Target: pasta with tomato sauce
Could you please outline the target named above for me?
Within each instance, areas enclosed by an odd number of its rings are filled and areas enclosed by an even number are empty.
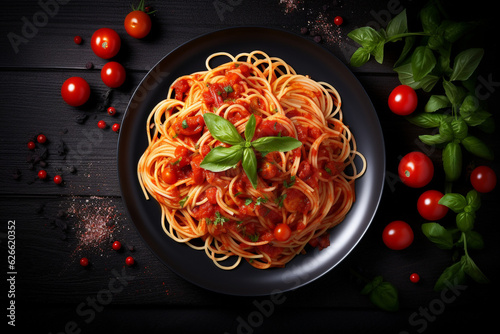
[[[355,180],[363,174],[366,168],[365,158],[357,149],[355,138],[343,120],[340,96],[333,86],[296,73],[294,69],[282,59],[269,56],[260,50],[233,56],[227,53],[212,54],[206,61],[206,70],[177,78],[170,87],[166,99],[157,104],[148,117],[146,127],[148,146],[137,164],[138,178],[146,198],[153,197],[161,207],[161,222],[164,232],[175,241],[203,251],[221,269],[234,269],[243,259],[256,268],[282,267],[297,255],[304,252],[307,244],[321,249],[330,246],[329,230],[343,221],[355,201]],[[252,184],[240,161],[224,171],[216,172],[201,167],[204,158],[217,147],[232,147],[214,138],[205,123],[203,115],[212,112],[230,122],[242,136],[252,114],[255,118],[255,131],[252,141],[266,137],[292,137],[301,142],[300,147],[286,152],[275,151],[263,153],[256,151],[256,187]],[[230,61],[212,68],[210,63],[220,57],[227,57]],[[356,156],[361,162],[362,167],[357,167]]]

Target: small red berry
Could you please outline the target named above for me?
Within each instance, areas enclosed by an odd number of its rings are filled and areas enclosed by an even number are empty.
[[[130,256],[126,258],[125,261],[126,265],[130,266],[134,265],[135,262],[133,257]]]
[[[107,111],[110,116],[114,116],[116,113],[116,109],[113,107],[109,107],[107,110]]]
[[[36,148],[36,145],[34,141],[29,141],[27,145],[28,147],[28,149],[33,150]]]
[[[114,132],[118,132],[120,128],[120,124],[119,123],[115,123],[114,125],[113,123],[112,129]]]
[[[89,265],[89,261],[86,257],[82,257],[80,260],[80,265],[84,267],[88,266]]]
[[[40,179],[46,179],[47,176],[47,172],[44,170],[40,170],[38,173],[39,180]]]
[[[340,16],[336,16],[334,19],[334,24],[338,26],[340,26],[343,22],[343,18]]]
[[[41,134],[37,136],[37,139],[38,143],[42,143],[41,144],[45,143],[47,139],[45,135]]]
[[[107,125],[105,121],[101,120],[100,120],[97,125],[98,125],[99,128],[104,129],[108,126]]]
[[[410,281],[414,283],[415,283],[419,282],[420,278],[420,276],[416,273],[412,273],[410,276]]]
[[[61,176],[59,175],[55,175],[53,179],[54,183],[59,184],[61,184],[63,180]]]
[[[117,250],[116,251],[120,250],[122,245],[121,244],[119,241],[115,241],[112,245],[113,250]]]
[[[81,44],[82,42],[82,37],[78,36],[75,36],[74,38],[74,42],[77,44]]]

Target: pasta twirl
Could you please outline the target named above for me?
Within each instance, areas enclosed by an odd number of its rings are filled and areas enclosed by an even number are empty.
[[[299,253],[304,252],[307,244],[321,248],[329,246],[329,230],[343,221],[355,199],[354,182],[366,171],[365,157],[357,151],[356,140],[343,120],[340,96],[333,86],[296,73],[294,69],[282,59],[271,57],[260,50],[233,56],[226,53],[216,53],[206,59],[206,70],[177,78],[169,89],[166,99],[157,104],[148,117],[146,127],[148,146],[137,164],[138,178],[146,198],[153,197],[161,205],[163,230],[173,240],[203,251],[221,269],[234,269],[244,259],[257,268],[282,267]],[[253,188],[239,161],[234,167],[222,172],[214,172],[201,168],[200,164],[208,153],[217,146],[230,146],[213,138],[204,123],[204,113],[214,113],[230,121],[242,136],[251,114],[255,116],[256,124],[253,140],[264,137],[289,136],[301,141],[303,146],[288,152],[257,153],[257,187]],[[229,62],[212,68],[210,62],[219,57],[229,57]],[[359,169],[354,162],[357,156],[362,165]],[[283,226],[288,233],[283,238]]]

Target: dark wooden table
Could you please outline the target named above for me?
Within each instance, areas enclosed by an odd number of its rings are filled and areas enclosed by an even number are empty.
[[[211,292],[183,280],[159,261],[139,235],[123,204],[117,173],[117,132],[96,127],[101,118],[110,125],[121,121],[132,93],[149,69],[174,48],[202,34],[229,27],[253,25],[284,29],[299,35],[304,27],[322,37],[319,43],[346,64],[357,46],[346,34],[355,28],[369,24],[382,27],[403,8],[414,23],[420,2],[404,0],[348,1],[263,1],[241,0],[199,1],[149,1],[154,11],[152,33],[143,40],[136,40],[125,34],[123,19],[130,9],[130,1],[25,1],[4,2],[1,12],[0,67],[0,171],[2,282],[2,308],[5,315],[15,314],[15,329],[41,333],[160,332],[169,333],[424,333],[458,332],[466,328],[483,329],[497,325],[500,227],[496,210],[500,199],[498,189],[482,196],[482,206],[477,216],[475,229],[484,236],[485,248],[471,255],[492,283],[481,285],[470,280],[458,288],[435,293],[433,286],[443,269],[452,263],[452,252],[434,247],[419,230],[423,220],[416,211],[416,200],[423,189],[410,189],[395,179],[399,158],[411,150],[427,150],[436,166],[436,175],[428,188],[444,189],[440,150],[431,150],[418,142],[417,135],[428,132],[391,113],[387,106],[387,96],[399,82],[392,66],[401,48],[401,44],[387,47],[385,63],[381,65],[372,60],[364,66],[351,69],[367,91],[376,109],[383,128],[386,148],[387,177],[379,209],[367,233],[343,262],[325,275],[304,287],[284,293],[274,300],[268,296],[240,297]],[[89,44],[92,33],[103,26],[115,29],[122,38],[122,47],[116,59],[127,68],[127,83],[110,93],[102,83],[99,73],[106,61],[95,56]],[[482,80],[478,87],[498,123],[500,75],[497,30],[493,24],[476,36],[477,43],[487,51],[479,71]],[[399,289],[400,309],[396,312],[386,312],[377,308],[360,292],[362,288],[350,274],[353,269],[370,278],[380,274]],[[392,251],[382,243],[381,232],[388,222],[400,219],[408,221],[415,231],[415,241],[404,251]],[[81,76],[89,82],[92,92],[90,101],[83,107],[72,108],[61,100],[60,87],[66,77]],[[481,2],[447,6],[462,19],[495,19],[492,7]],[[471,188],[466,175],[472,165],[487,164],[500,171],[498,162],[484,161],[465,153],[462,177],[456,184],[455,190],[464,194]],[[15,228],[15,268],[8,268],[8,230]],[[37,170],[45,168],[50,178],[60,173],[65,181],[60,185],[37,179]],[[27,142],[40,133],[45,134],[49,141],[30,152]],[[499,133],[483,137],[499,156]],[[331,23],[337,14],[345,19],[341,27],[335,27]],[[411,283],[409,277],[414,271],[422,277],[418,284]],[[114,239],[123,242],[122,251],[111,250]],[[87,256],[91,264],[86,268],[79,266],[79,259]],[[104,109],[113,105],[119,113],[108,116]],[[137,261],[131,268],[124,264],[129,255]],[[84,39],[80,46],[72,41],[77,34]],[[15,312],[7,310],[14,300]],[[302,38],[315,40],[308,32]],[[449,215],[447,224],[453,224],[453,215]],[[2,322],[6,324],[10,319],[4,315]],[[418,91],[423,100],[427,94]]]

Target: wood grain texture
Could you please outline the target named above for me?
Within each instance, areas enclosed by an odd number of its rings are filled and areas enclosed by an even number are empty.
[[[425,189],[442,189],[444,181],[440,151],[421,144],[416,137],[433,131],[412,126],[403,118],[392,114],[387,107],[387,95],[400,82],[391,67],[402,48],[401,42],[386,46],[384,64],[372,61],[359,68],[351,68],[372,100],[383,129],[386,149],[386,181],[379,209],[368,231],[353,251],[337,267],[306,286],[283,294],[280,303],[269,304],[270,297],[236,297],[214,293],[189,283],[170,270],[152,253],[135,228],[122,201],[116,161],[118,135],[109,129],[100,130],[96,122],[103,118],[109,125],[121,122],[131,95],[145,74],[170,51],[201,34],[237,26],[265,26],[301,34],[301,28],[309,28],[304,37],[312,41],[316,32],[322,36],[321,45],[346,64],[357,46],[346,34],[356,27],[367,25],[382,26],[390,16],[390,6],[404,6],[409,12],[423,5],[417,1],[267,1],[245,0],[147,1],[157,11],[152,17],[154,29],[146,39],[136,40],[127,35],[123,27],[123,19],[130,9],[129,1],[23,0],[9,3],[0,13],[0,175],[1,255],[7,254],[7,221],[16,221],[16,244],[18,324],[38,332],[66,332],[72,321],[82,333],[103,331],[198,333],[245,333],[242,322],[251,323],[249,333],[287,332],[341,333],[442,332],[474,326],[478,330],[489,327],[496,319],[485,301],[499,298],[496,286],[500,272],[497,239],[500,234],[496,209],[500,196],[498,189],[482,196],[482,208],[477,213],[475,229],[483,235],[486,249],[471,252],[474,261],[493,282],[489,285],[467,284],[450,303],[444,302],[442,293],[433,291],[434,281],[453,261],[454,253],[436,248],[420,232],[421,220],[414,205],[422,190],[404,187],[397,177],[397,164],[404,153],[420,149],[432,157],[436,171],[435,177]],[[127,82],[110,93],[100,80],[100,69],[108,61],[94,56],[89,44],[93,31],[104,26],[114,28],[122,38],[122,49],[115,59],[127,68]],[[476,88],[498,123],[500,69],[496,64],[499,55],[496,24],[467,43],[485,46],[486,54],[478,73],[480,80]],[[351,274],[352,268],[369,278],[380,275],[397,286],[402,310],[395,313],[380,312],[360,291],[363,286]],[[395,219],[407,220],[414,228],[415,240],[410,248],[398,252],[389,250],[383,244],[380,235],[386,224]],[[91,100],[84,106],[75,109],[61,100],[60,88],[65,78],[83,76],[91,85]],[[480,2],[462,6],[446,0],[443,5],[463,18],[488,20],[496,13]],[[473,166],[487,164],[500,171],[498,159],[490,163],[464,152],[464,160],[469,164],[453,190],[464,194],[471,189],[468,174]],[[84,231],[106,224],[104,237],[84,244]],[[47,169],[50,179],[56,174],[63,174],[64,183],[58,187],[51,180],[39,181],[35,175],[40,168]],[[27,141],[42,132],[50,141],[33,152],[26,148]],[[500,156],[500,140],[498,132],[491,135],[474,132],[490,144],[496,156]],[[422,320],[421,310],[435,310],[432,320],[416,323],[410,320]],[[324,26],[336,15],[344,16],[342,27]],[[119,111],[115,117],[108,116],[103,109],[111,104]],[[118,253],[110,248],[113,240],[120,240],[124,246]],[[421,282],[414,284],[407,278],[413,271],[420,274]],[[88,257],[91,265],[84,269],[77,263],[82,256]],[[45,148],[44,167],[33,157]],[[440,223],[454,226],[454,215],[450,214]],[[127,268],[124,259],[132,255],[137,263]],[[16,46],[12,44],[13,33],[25,39]],[[77,46],[72,40],[77,34],[83,38],[83,44]],[[419,91],[419,102],[426,101],[429,94]],[[89,303],[99,299],[101,308],[92,308]],[[287,8],[287,4],[298,3],[298,10]],[[418,17],[411,16],[410,25],[418,24]],[[93,62],[94,69],[85,69],[88,62]],[[120,287],[118,276],[126,281]]]

